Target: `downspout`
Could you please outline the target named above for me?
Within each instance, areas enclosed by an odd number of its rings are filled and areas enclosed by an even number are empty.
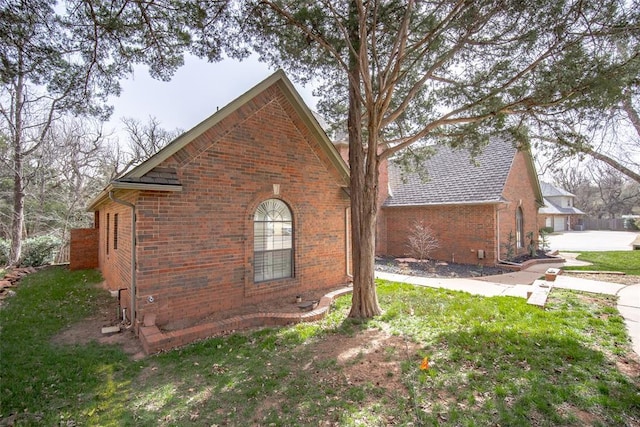
[[[500,211],[506,209],[506,205],[502,208],[497,208],[496,211],[496,219],[497,225],[496,230],[497,252],[497,261],[504,264],[511,265],[518,265],[517,263],[509,262],[511,261],[502,260],[500,257]]]
[[[131,261],[130,259],[131,267],[131,288],[130,292],[131,296],[130,307],[131,327],[135,325],[136,311],[136,238],[136,226],[135,205],[127,201],[114,197],[113,190],[109,190],[109,198],[114,202],[131,208]]]

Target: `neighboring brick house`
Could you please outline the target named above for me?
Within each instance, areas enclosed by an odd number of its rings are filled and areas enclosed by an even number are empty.
[[[575,195],[569,192],[545,182],[541,182],[541,189],[545,206],[539,209],[539,228],[545,227],[550,228],[554,231],[583,230],[583,220],[584,212],[575,207]]]
[[[283,72],[278,71],[195,127],[179,137],[144,163],[109,184],[89,207],[95,212],[99,238],[99,267],[111,291],[120,290],[123,306],[137,329],[155,325],[166,331],[189,327],[204,318],[263,301],[287,298],[313,291],[330,289],[348,282],[349,256],[347,249],[349,196],[347,189],[349,182],[347,166]]]
[[[529,151],[516,149],[512,142],[495,137],[473,161],[467,150],[440,147],[434,156],[424,162],[422,166],[429,176],[427,180],[415,173],[403,173],[400,167],[390,162],[389,166],[381,168],[379,189],[381,206],[378,218],[377,243],[377,253],[381,255],[400,256],[411,255],[407,245],[411,227],[417,221],[424,221],[433,231],[439,242],[439,248],[430,254],[430,258],[450,262],[473,264],[494,265],[507,255],[504,245],[508,243],[511,232],[517,255],[526,252],[528,242],[526,236],[531,231],[537,239],[537,212],[542,203],[542,197],[533,161]]]

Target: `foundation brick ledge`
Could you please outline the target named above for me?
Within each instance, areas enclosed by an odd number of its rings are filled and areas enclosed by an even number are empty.
[[[323,296],[320,300],[317,307],[311,311],[300,313],[254,313],[237,316],[213,322],[196,325],[185,329],[168,332],[163,332],[154,324],[150,325],[145,320],[145,325],[139,328],[139,338],[147,355],[174,348],[199,340],[215,336],[227,331],[251,328],[261,326],[284,326],[295,323],[316,321],[325,316],[334,300],[341,296],[352,292],[353,287],[349,286],[338,289]]]

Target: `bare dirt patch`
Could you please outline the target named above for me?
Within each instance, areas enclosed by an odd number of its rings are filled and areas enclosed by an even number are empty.
[[[564,273],[573,277],[578,277],[584,279],[629,285],[640,284],[640,277],[631,275],[619,274],[600,273],[594,272],[584,273],[574,270],[565,270]]]
[[[635,353],[631,353],[626,357],[619,357],[615,359],[616,366],[620,372],[624,374],[633,379],[640,378],[640,358]]]
[[[384,389],[391,395],[398,393],[404,394],[408,392],[402,381],[401,363],[408,360],[414,361],[419,365],[421,359],[417,352],[420,346],[400,336],[391,335],[387,332],[375,329],[362,331],[353,336],[336,335],[327,338],[314,346],[313,361],[335,360],[343,376],[339,379],[320,370],[315,372],[320,382],[343,381],[348,385],[368,383]],[[310,369],[314,364],[310,362],[302,369]]]
[[[121,328],[121,332],[110,334],[102,334],[102,328],[117,325],[118,321],[116,313],[117,304],[115,299],[105,295],[97,306],[95,312],[90,316],[64,329],[52,338],[52,343],[60,345],[65,345],[86,344],[93,341],[103,344],[109,344],[121,346],[123,351],[131,356],[134,360],[138,360],[144,357],[143,347],[135,336],[132,330]],[[104,288],[100,283],[99,287]]]
[[[371,400],[379,402],[382,393],[392,402],[400,396],[408,396],[410,392],[403,381],[402,364],[409,361],[419,366],[422,359],[419,352],[421,346],[405,338],[377,329],[368,329],[349,335],[333,334],[325,337],[312,345],[311,352],[313,358],[301,362],[299,367],[291,368],[311,372],[317,384],[337,389],[348,387],[365,387],[378,389],[378,393],[369,395]],[[256,420],[260,420],[265,413],[283,404],[282,396],[274,395],[264,399],[256,411]],[[322,369],[323,364],[331,364],[331,369]],[[371,402],[361,402],[362,406],[367,407]],[[323,425],[340,425],[327,421]],[[391,419],[387,425],[395,425]]]
[[[568,403],[564,403],[558,407],[559,412],[565,414],[572,414],[576,418],[584,425],[586,426],[603,425],[603,419],[595,413],[591,413],[586,411],[579,408],[574,405]]]

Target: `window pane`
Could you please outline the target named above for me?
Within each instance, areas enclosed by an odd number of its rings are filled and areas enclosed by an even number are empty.
[[[269,199],[262,203],[256,210],[254,217],[254,278],[256,282],[289,277],[293,276],[292,257],[293,227],[291,211],[285,203],[277,199]]]
[[[256,282],[282,278],[291,277],[292,275],[291,250],[280,250],[278,251],[274,251],[256,252],[254,259],[254,269],[255,271],[254,278]]]
[[[516,211],[516,245],[521,248],[524,247],[524,239],[523,216],[523,212],[522,210],[519,206]]]
[[[267,223],[259,222],[254,222],[254,251],[262,251],[267,249],[267,231],[266,227]]]

